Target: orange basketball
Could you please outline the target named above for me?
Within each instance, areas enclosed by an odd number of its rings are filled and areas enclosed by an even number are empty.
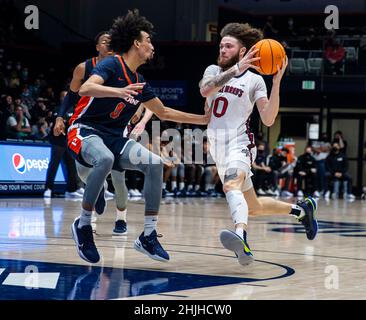
[[[260,68],[259,72],[264,75],[271,75],[277,73],[277,63],[280,68],[282,67],[283,59],[286,55],[285,51],[282,45],[278,41],[271,39],[263,39],[255,44],[255,46],[259,51],[255,55],[255,57],[261,57],[260,60],[254,62],[254,64]]]

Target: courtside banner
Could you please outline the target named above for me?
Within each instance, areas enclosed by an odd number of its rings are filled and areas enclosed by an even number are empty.
[[[165,105],[170,106],[186,106],[186,88],[187,86],[185,81],[149,81],[149,85],[150,84],[154,92],[162,101]]]
[[[19,183],[40,182],[44,183],[46,179],[46,174],[50,159],[51,149],[51,145],[43,145],[45,146],[27,144],[29,145],[15,144],[0,144],[0,182],[15,182]],[[55,182],[64,183],[65,181],[63,172],[60,165],[56,175]]]

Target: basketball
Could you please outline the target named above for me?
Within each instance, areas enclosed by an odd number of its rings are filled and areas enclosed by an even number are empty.
[[[285,51],[282,45],[278,41],[271,39],[263,39],[255,44],[255,46],[259,51],[255,55],[255,57],[261,57],[260,60],[254,62],[254,64],[260,68],[259,72],[264,75],[271,75],[276,73],[277,69],[276,65],[278,64],[280,68],[282,67],[283,59],[286,55]]]

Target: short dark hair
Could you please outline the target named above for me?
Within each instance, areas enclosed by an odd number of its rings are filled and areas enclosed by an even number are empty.
[[[226,36],[230,36],[235,38],[241,42],[243,46],[247,48],[248,50],[256,43],[262,39],[263,39],[263,33],[261,30],[254,28],[250,25],[248,23],[242,24],[244,23],[229,23],[221,30],[220,35],[222,38]]]
[[[140,16],[138,8],[133,10],[129,10],[125,16],[121,16],[115,19],[111,28],[109,32],[111,36],[110,46],[115,52],[119,52],[123,53],[128,51],[132,46],[134,41],[141,39],[141,30],[147,33],[152,37],[154,25],[143,16]]]
[[[96,45],[98,44],[101,36],[105,35],[109,35],[109,31],[102,31],[100,32],[95,36],[94,40]]]

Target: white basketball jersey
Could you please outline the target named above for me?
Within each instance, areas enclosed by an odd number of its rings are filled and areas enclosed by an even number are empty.
[[[249,133],[249,118],[253,110],[253,106],[258,99],[263,97],[267,97],[267,91],[265,83],[262,77],[248,70],[240,75],[233,78],[227,82],[219,92],[207,98],[208,105],[212,109],[212,113],[210,121],[208,125],[208,134],[213,133],[217,136],[219,132],[230,131],[236,131],[237,136],[248,135]],[[216,65],[211,65],[205,71],[203,79],[219,75],[222,71],[220,67]]]

